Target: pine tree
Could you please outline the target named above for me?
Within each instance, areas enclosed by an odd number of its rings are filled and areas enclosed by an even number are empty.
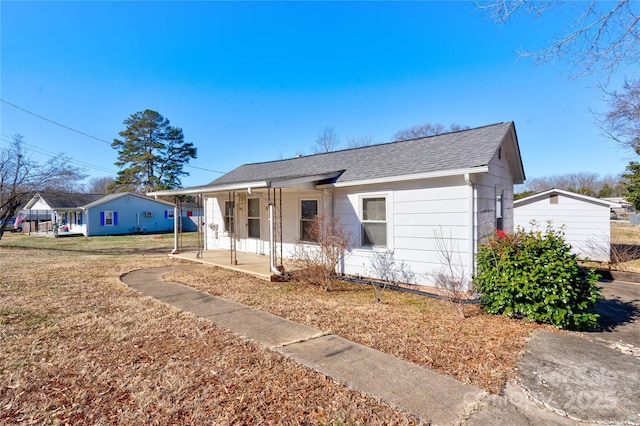
[[[626,169],[628,171],[621,176],[627,180],[624,184],[626,190],[625,199],[633,205],[635,209],[640,211],[640,163],[631,161]]]
[[[110,186],[110,192],[125,191],[141,192],[179,187],[181,177],[189,174],[182,169],[190,160],[197,158],[197,150],[191,142],[185,142],[182,129],[170,126],[170,121],[157,112],[149,109],[133,114],[123,122],[127,129],[119,133],[122,139],[114,139],[112,147],[118,151],[118,161],[114,164],[121,168],[116,179]]]

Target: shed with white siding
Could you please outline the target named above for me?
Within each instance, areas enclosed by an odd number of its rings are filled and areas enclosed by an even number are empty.
[[[609,261],[610,227],[610,210],[620,205],[608,201],[559,189],[554,188],[514,201],[514,225],[526,231],[535,230],[544,231],[549,223],[556,230],[562,229],[565,234],[565,241],[572,246],[572,252],[580,257],[598,261]]]
[[[513,230],[513,185],[524,182],[525,177],[514,122],[507,122],[422,138],[374,145],[262,163],[244,164],[206,185],[151,193],[147,195],[196,195],[204,200],[205,250],[226,249],[233,251],[270,255],[272,259],[294,257],[296,246],[315,244],[305,239],[305,229],[312,218],[320,214],[338,221],[353,238],[339,265],[338,273],[380,278],[372,266],[376,253],[385,252],[404,268],[413,284],[434,285],[434,276],[444,268],[439,241],[453,253],[453,262],[470,277],[473,270],[478,241],[498,229]],[[272,264],[275,274],[278,265]]]

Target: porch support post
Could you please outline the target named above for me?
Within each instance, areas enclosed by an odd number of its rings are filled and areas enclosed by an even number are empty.
[[[464,178],[468,186],[469,220],[468,218],[469,235],[468,240],[469,238],[469,254],[468,252],[469,270],[472,275],[475,271],[475,256],[476,240],[475,235],[476,235],[474,227],[475,223],[475,189],[469,173],[465,173]]]
[[[179,220],[179,214],[181,213],[179,209],[177,203],[174,207],[174,248],[171,253],[175,254],[179,253],[178,242]]]
[[[274,228],[275,224],[274,217],[274,204],[271,202],[269,202],[269,217],[270,231],[269,235],[270,241],[270,268],[273,273],[279,276],[283,275],[282,273],[275,264],[275,257],[276,253],[274,245],[275,240],[274,235]]]

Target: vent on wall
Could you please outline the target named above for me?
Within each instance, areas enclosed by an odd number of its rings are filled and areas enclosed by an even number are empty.
[[[144,213],[145,217],[151,217],[153,216],[153,212],[151,211],[145,211]]]

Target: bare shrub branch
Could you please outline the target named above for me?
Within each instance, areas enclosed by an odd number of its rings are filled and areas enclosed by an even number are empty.
[[[350,235],[343,225],[339,223],[339,218],[331,218],[326,214],[318,214],[306,230],[305,241],[299,241],[296,245],[294,255],[297,260],[300,269],[297,273],[300,280],[309,284],[320,286],[326,291],[330,291],[332,281],[335,276],[337,267],[343,259],[346,250],[350,242]]]
[[[461,254],[456,245],[450,228],[449,232],[449,236],[445,237],[441,226],[438,230],[434,231],[435,242],[439,257],[444,266],[440,270],[434,274],[434,282],[437,288],[442,291],[447,299],[454,304],[456,310],[460,317],[465,318],[465,300],[468,299],[471,282],[470,275],[463,262]]]
[[[587,241],[586,244],[590,252],[602,258],[610,259],[606,263],[609,270],[627,271],[628,269],[627,263],[640,258],[640,244],[630,244],[612,243],[610,237],[604,234],[602,234],[595,238]]]
[[[383,285],[378,285],[371,281],[375,302],[380,304],[388,284],[395,285],[399,283],[412,284],[415,280],[415,275],[409,266],[403,261],[396,261],[393,250],[379,250],[375,251],[370,263],[372,273]]]

